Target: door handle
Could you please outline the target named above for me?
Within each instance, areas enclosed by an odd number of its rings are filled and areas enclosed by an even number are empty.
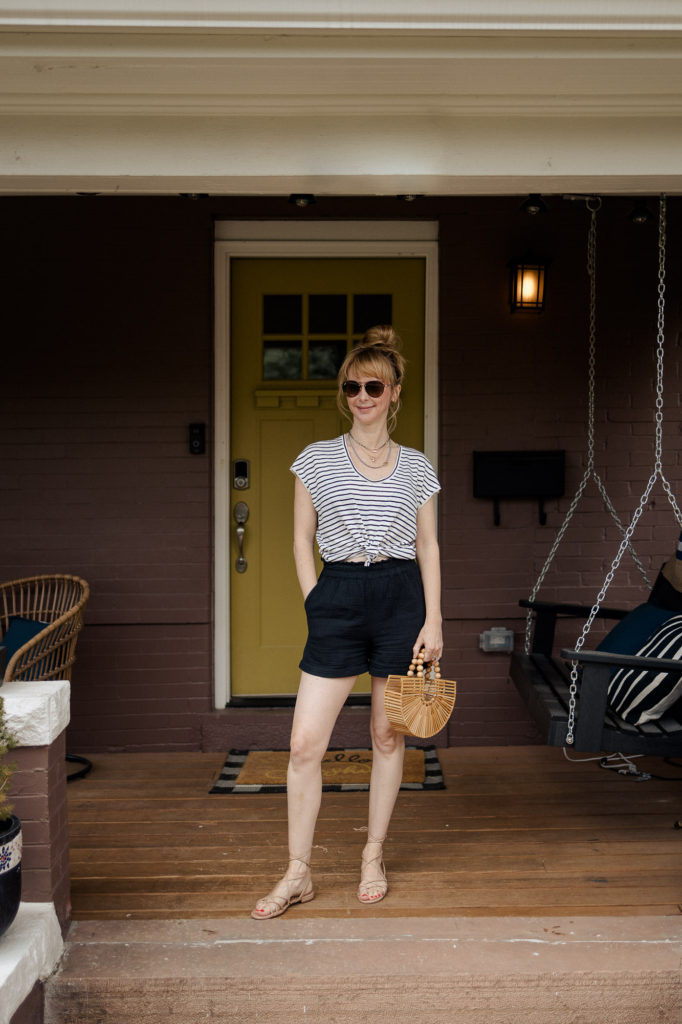
[[[249,517],[249,507],[245,502],[241,501],[236,503],[233,512],[234,518],[237,524],[236,529],[238,548],[238,556],[235,563],[235,568],[238,573],[245,573],[248,564],[243,554],[243,544],[245,532],[245,524]]]

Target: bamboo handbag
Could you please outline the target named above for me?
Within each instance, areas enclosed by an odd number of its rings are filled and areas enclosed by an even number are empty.
[[[438,660],[425,663],[422,650],[417,659],[412,659],[407,675],[389,675],[385,689],[384,704],[387,716],[392,726],[397,732],[423,738],[431,737],[445,726],[453,711],[456,695],[456,682],[441,678]]]

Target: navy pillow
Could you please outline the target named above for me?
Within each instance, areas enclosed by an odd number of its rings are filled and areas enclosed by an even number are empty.
[[[624,618],[617,623],[598,645],[597,650],[613,653],[635,655],[658,628],[673,615],[673,611],[648,603],[637,606]]]
[[[663,574],[662,569],[658,575],[650,594],[648,601],[652,604],[662,608],[667,609],[676,614],[682,613],[682,595]]]
[[[14,616],[10,616],[7,630],[2,639],[2,644],[7,650],[7,664],[17,651],[45,628],[50,623]]]

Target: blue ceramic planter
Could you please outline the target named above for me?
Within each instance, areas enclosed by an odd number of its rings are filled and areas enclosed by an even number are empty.
[[[14,920],[19,908],[21,897],[21,865],[22,843],[21,823],[17,817],[13,816],[0,823],[0,937],[8,929]]]

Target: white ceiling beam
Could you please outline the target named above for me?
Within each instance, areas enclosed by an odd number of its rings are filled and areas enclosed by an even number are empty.
[[[34,192],[81,191],[287,195],[291,192],[350,195],[441,194],[488,194],[537,191],[546,193],[567,191],[630,192],[682,191],[682,117],[654,120],[616,118],[604,123],[597,119],[396,117],[390,118],[190,118],[0,117],[0,136],[13,142],[0,151],[0,190]]]
[[[204,115],[320,114],[337,115],[401,113],[406,114],[603,116],[668,116],[682,111],[682,38],[606,39],[419,38],[326,38],[268,36],[160,35],[70,33],[53,35],[46,33],[0,33],[0,113]]]

